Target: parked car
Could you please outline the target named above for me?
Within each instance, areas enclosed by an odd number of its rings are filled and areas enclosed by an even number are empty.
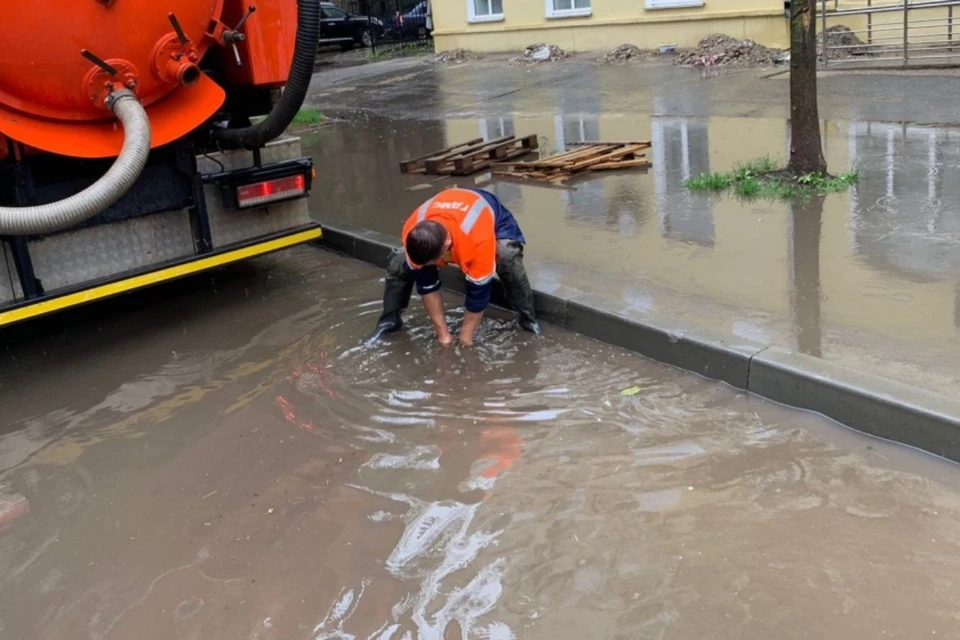
[[[385,17],[384,21],[389,32],[405,40],[410,39],[428,39],[432,31],[432,24],[428,21],[429,7],[427,0],[421,0],[405,11],[396,11],[391,15]]]
[[[340,45],[342,49],[348,50],[356,46],[369,47],[384,36],[385,32],[383,21],[375,17],[370,17],[355,15],[348,12],[332,3],[324,2],[320,5],[321,13],[319,45]]]

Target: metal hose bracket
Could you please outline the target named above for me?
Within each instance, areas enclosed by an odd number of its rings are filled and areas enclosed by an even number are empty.
[[[100,213],[118,201],[133,186],[146,164],[151,146],[151,129],[149,119],[138,98],[130,90],[122,89],[112,93],[106,100],[107,106],[119,121],[124,131],[124,143],[117,159],[100,179],[79,193],[59,201],[42,205],[22,207],[0,207],[0,235],[25,235],[51,233],[79,224]]]

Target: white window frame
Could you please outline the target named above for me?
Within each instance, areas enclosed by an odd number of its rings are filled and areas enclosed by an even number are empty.
[[[704,0],[645,0],[645,6],[647,10],[686,8],[692,8],[703,7],[705,4]]]
[[[587,17],[592,15],[592,0],[591,1],[591,6],[587,8],[583,8],[566,10],[556,10],[554,7],[554,0],[545,0],[545,14],[548,19],[566,18]]]
[[[477,15],[475,12],[474,0],[466,0],[467,7],[468,23],[475,23],[498,22],[504,20],[504,13],[496,14]],[[488,0],[488,1],[492,9],[492,0]]]

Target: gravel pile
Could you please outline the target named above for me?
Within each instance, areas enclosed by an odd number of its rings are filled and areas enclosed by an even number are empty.
[[[632,44],[623,44],[605,55],[600,61],[604,63],[615,64],[623,64],[632,61],[642,61],[657,55],[656,51],[644,50]]]
[[[543,43],[527,46],[524,52],[510,61],[511,65],[531,65],[540,64],[546,62],[554,62],[562,60],[568,57],[568,54],[557,45],[547,45]]]
[[[828,28],[825,33],[817,34],[817,57],[823,59],[823,45],[824,35],[827,39],[829,59],[847,59],[860,56],[871,55],[869,48],[850,28],[844,25],[835,25]],[[845,47],[839,49],[834,47]]]
[[[434,56],[431,61],[438,64],[461,64],[469,61],[483,59],[480,55],[465,49],[454,49],[454,50],[443,52]]]
[[[724,34],[713,34],[702,39],[696,49],[682,54],[677,57],[676,64],[689,67],[730,66],[766,66],[785,63],[789,58],[786,52],[776,49],[772,49],[758,44],[751,40],[740,40]]]

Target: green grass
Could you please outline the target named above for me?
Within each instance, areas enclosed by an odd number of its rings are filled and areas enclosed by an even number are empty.
[[[791,200],[845,191],[858,180],[858,174],[854,172],[846,172],[836,176],[818,173],[796,176],[790,175],[775,161],[768,157],[763,157],[735,166],[732,171],[705,174],[692,178],[686,182],[687,188],[693,191],[705,191],[720,192],[732,189],[736,196],[745,199]]]
[[[304,128],[314,126],[323,122],[327,118],[318,110],[310,108],[302,108],[296,115],[290,125],[293,128]]]
[[[729,188],[733,183],[733,178],[731,174],[725,173],[700,174],[702,175],[690,179],[686,182],[686,186],[690,189],[696,191],[723,191]]]

